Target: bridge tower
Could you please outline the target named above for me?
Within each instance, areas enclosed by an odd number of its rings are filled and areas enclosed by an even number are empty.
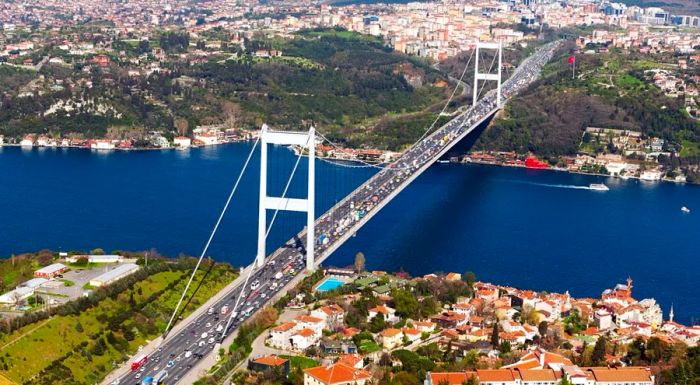
[[[502,60],[502,42],[495,43],[491,42],[477,42],[475,56],[475,69],[473,93],[473,105],[476,104],[478,96],[478,80],[488,80],[497,81],[497,105],[501,107],[501,82]],[[479,49],[489,49],[497,51],[498,63],[498,69],[496,74],[490,73],[479,73]]]
[[[315,199],[315,129],[312,125],[308,132],[271,131],[267,125],[263,124],[260,135],[261,153],[260,157],[261,161],[260,176],[259,208],[258,244],[256,262],[257,267],[263,266],[266,253],[267,210],[307,212],[306,245],[306,266],[308,270],[312,270],[314,265],[315,217],[314,209]],[[267,154],[268,144],[293,145],[299,146],[301,152],[308,147],[308,187],[306,199],[298,199],[282,197],[272,197],[267,195]]]

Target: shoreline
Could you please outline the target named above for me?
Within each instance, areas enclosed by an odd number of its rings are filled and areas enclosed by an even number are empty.
[[[176,150],[180,151],[194,149],[213,147],[232,144],[249,142],[252,140],[239,140],[237,141],[232,141],[209,145],[192,145],[188,147],[169,147],[165,148],[159,147],[139,147],[121,148],[117,147],[109,149],[101,148],[93,148],[85,146],[72,145],[66,146],[39,146],[35,145],[31,146],[22,146],[21,144],[9,143],[0,144],[0,150],[4,147],[20,148],[25,150],[44,149],[75,149],[88,150],[100,152],[123,151],[167,151]]]
[[[633,179],[645,183],[651,183],[666,182],[678,185],[700,185],[700,183],[687,182],[680,182],[673,180],[664,178],[657,180],[646,180],[636,176],[627,176],[623,177],[612,175],[596,173],[592,173],[577,171],[572,171],[568,169],[555,167],[543,168],[530,168],[523,165],[508,164],[491,162],[476,161],[472,160],[470,161],[455,161],[449,160],[448,164],[474,164],[492,166],[512,168],[518,168],[531,170],[552,171],[579,175],[594,176],[624,180],[628,180]]]

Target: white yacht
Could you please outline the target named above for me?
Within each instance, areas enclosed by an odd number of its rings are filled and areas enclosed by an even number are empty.
[[[591,190],[602,191],[607,191],[610,189],[604,184],[600,184],[592,183],[594,184],[590,184],[589,187]]]

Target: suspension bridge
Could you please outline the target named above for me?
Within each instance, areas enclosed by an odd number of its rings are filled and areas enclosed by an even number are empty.
[[[324,213],[317,218],[315,214],[315,147],[318,139],[328,140],[312,127],[306,132],[289,132],[275,131],[264,125],[258,138],[251,150],[204,248],[196,266],[175,308],[162,338],[143,349],[140,355],[112,374],[104,383],[138,383],[141,377],[167,371],[167,383],[192,382],[198,373],[192,371],[197,365],[206,366],[206,359],[200,363],[199,358],[218,354],[216,347],[274,296],[284,292],[307,271],[313,271],[414,180],[458,143],[496,113],[502,106],[503,102],[528,86],[537,79],[543,67],[561,44],[560,40],[543,45],[522,62],[505,82],[501,82],[501,43],[478,43],[475,50],[474,81],[472,105],[444,125],[434,130],[435,121],[417,142],[390,164],[363,164],[368,167],[377,167],[379,171]],[[244,270],[239,278],[219,293],[193,314],[175,325],[184,299],[225,213],[258,146],[260,147],[260,182],[257,253],[254,262]],[[296,146],[298,156],[281,196],[268,196],[267,180],[268,144]],[[266,242],[271,229],[280,211],[306,212],[306,227],[270,255],[266,255]],[[288,198],[290,186],[303,155],[308,156],[307,179],[307,198]],[[488,72],[479,72],[479,53],[481,49],[496,50]],[[495,88],[479,99],[483,86],[477,91],[479,82],[493,81],[497,83]],[[471,61],[471,56],[459,80],[460,84]],[[267,210],[274,211],[271,220],[267,220]],[[455,86],[455,90],[443,109],[442,114],[457,90]],[[498,61],[496,73],[491,73],[496,60]]]

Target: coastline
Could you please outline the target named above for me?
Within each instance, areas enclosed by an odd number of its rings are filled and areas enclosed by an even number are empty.
[[[565,168],[556,167],[540,168],[531,168],[524,165],[499,163],[495,162],[487,162],[475,160],[465,161],[456,161],[450,160],[449,164],[475,164],[492,166],[527,169],[534,170],[553,171],[573,174],[611,178],[623,180],[634,179],[641,182],[650,183],[666,182],[678,185],[700,185],[700,183],[695,183],[686,181],[682,182],[664,178],[657,180],[650,180],[642,179],[637,176],[627,176],[623,177],[612,175],[597,173],[593,173],[577,171],[573,171]]]
[[[35,145],[31,146],[22,146],[21,144],[13,143],[8,143],[0,144],[0,149],[7,147],[19,148],[27,150],[42,149],[74,149],[89,150],[99,152],[124,151],[169,151],[174,150],[183,151],[193,149],[212,147],[234,144],[239,143],[249,142],[252,140],[246,139],[242,140],[231,141],[208,145],[193,145],[186,147],[177,147],[173,146],[169,147],[136,147],[122,148],[118,147],[112,148],[93,148],[86,146],[71,145],[65,146],[39,146]]]

